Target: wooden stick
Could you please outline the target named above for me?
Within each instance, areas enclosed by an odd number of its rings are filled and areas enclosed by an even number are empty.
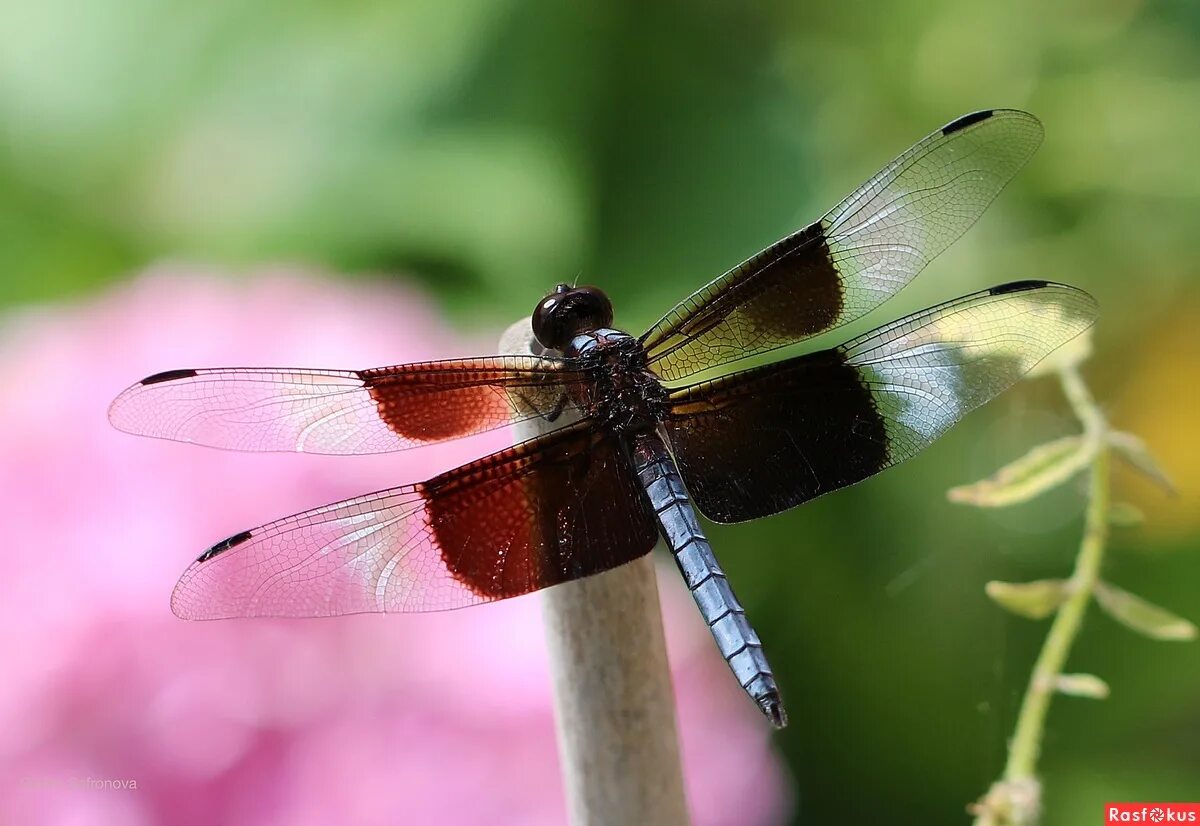
[[[611,571],[543,591],[543,612],[552,676],[558,740],[570,823],[579,826],[650,824],[657,826],[688,826],[688,819],[676,730],[674,701],[652,554]],[[500,339],[500,353],[525,354],[540,352],[527,318],[511,326]],[[543,430],[536,422],[519,426],[518,438],[530,438]]]

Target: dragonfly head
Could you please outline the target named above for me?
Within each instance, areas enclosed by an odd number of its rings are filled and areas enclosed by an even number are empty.
[[[545,348],[562,351],[578,333],[609,327],[613,322],[613,309],[610,300],[599,288],[588,286],[573,287],[566,284],[560,284],[537,304],[532,316],[532,329],[537,339]]]

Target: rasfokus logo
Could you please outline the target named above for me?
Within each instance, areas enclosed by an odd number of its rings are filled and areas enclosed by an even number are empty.
[[[1167,803],[1163,802],[1149,803],[1139,802],[1137,803],[1105,803],[1105,826],[1134,823],[1143,824],[1200,823],[1200,802],[1182,803]]]

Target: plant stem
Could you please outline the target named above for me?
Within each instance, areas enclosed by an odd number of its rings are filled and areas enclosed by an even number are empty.
[[[1080,627],[1097,581],[1107,532],[1107,495],[1108,451],[1101,449],[1091,470],[1091,504],[1088,511],[1088,525],[1070,582],[1071,595],[1058,611],[1037,661],[1021,707],[1005,771],[1005,778],[1011,780],[1034,776],[1048,707],[1057,681]]]
[[[1086,436],[1095,439],[1102,439],[1107,428],[1107,422],[1075,366],[1068,366],[1061,369],[1058,374],[1065,394],[1075,414],[1083,424]]]
[[[1098,580],[1109,529],[1110,490],[1110,452],[1105,440],[1107,423],[1075,367],[1067,367],[1059,372],[1063,390],[1083,425],[1085,437],[1093,441],[1095,450],[1090,472],[1085,528],[1069,585],[1070,596],[1058,609],[1035,665],[1019,713],[1002,781],[994,785],[977,807],[976,826],[995,824],[1032,824],[1037,822],[1040,805],[1036,770],[1048,709],[1059,678],[1078,633]]]

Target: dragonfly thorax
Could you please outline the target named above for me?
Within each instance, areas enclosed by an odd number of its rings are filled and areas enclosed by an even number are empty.
[[[563,351],[566,357],[579,359],[594,377],[594,383],[583,405],[591,417],[618,432],[640,433],[652,431],[664,417],[667,407],[667,392],[655,374],[648,369],[646,354],[639,340],[624,332],[608,328],[601,328],[576,335]]]

